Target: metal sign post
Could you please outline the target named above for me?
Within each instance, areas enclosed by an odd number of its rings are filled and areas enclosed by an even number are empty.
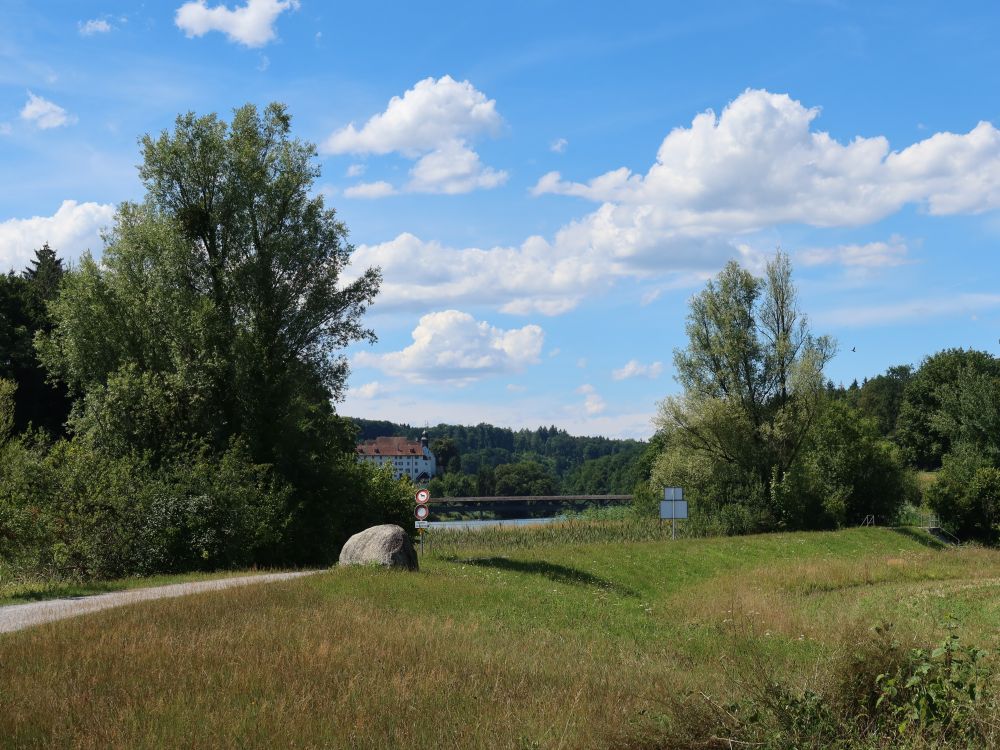
[[[672,539],[676,540],[676,519],[688,519],[688,505],[683,496],[683,489],[679,487],[668,487],[664,489],[664,499],[660,504],[660,518],[661,524],[665,518],[671,520],[672,526]]]
[[[431,500],[431,495],[427,489],[419,489],[415,495],[415,504],[414,514],[416,519],[415,526],[418,530],[420,551],[420,556],[423,556],[424,551],[423,547],[425,530],[429,530],[430,524],[428,520],[430,511],[427,503]]]

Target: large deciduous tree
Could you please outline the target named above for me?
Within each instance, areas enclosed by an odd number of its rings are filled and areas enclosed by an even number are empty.
[[[684,394],[663,401],[658,418],[663,452],[653,468],[653,482],[662,486],[683,485],[694,507],[693,518],[706,529],[736,533],[780,527],[817,528],[856,523],[873,514],[881,522],[891,521],[904,501],[914,496],[915,487],[895,448],[881,437],[876,421],[831,397],[822,372],[835,347],[830,338],[811,335],[806,317],[798,308],[789,259],[780,251],[766,265],[764,278],[756,278],[733,261],[693,299],[687,326],[688,348],[675,351],[675,362]]]
[[[985,351],[958,348],[943,350],[925,358],[918,369],[906,383],[897,421],[895,438],[904,450],[910,462],[923,469],[935,469],[941,466],[943,456],[948,453],[954,443],[978,433],[989,435],[996,425],[974,425],[992,416],[996,420],[996,385],[1000,380],[1000,360]],[[975,404],[975,398],[983,399],[982,404]]]
[[[830,338],[811,335],[805,315],[799,310],[788,257],[779,251],[767,265],[764,279],[758,278],[733,261],[692,300],[686,328],[690,344],[674,353],[677,376],[684,389],[683,396],[666,399],[661,405],[658,424],[673,435],[675,441],[731,466],[739,474],[756,482],[766,493],[774,481],[780,481],[795,460],[818,413],[823,396],[822,370],[835,348]]]
[[[100,449],[117,454],[140,451],[156,462],[197,443],[223,453],[235,439],[246,445],[254,462],[273,465],[295,489],[302,532],[328,527],[337,489],[336,466],[352,448],[352,429],[335,415],[331,405],[344,391],[348,363],[340,352],[349,342],[375,339],[361,318],[380,287],[379,269],[366,269],[345,284],[343,278],[352,250],[345,227],[312,189],[318,174],[314,147],[290,136],[290,119],[282,105],[272,104],[260,111],[250,104],[237,110],[228,124],[216,116],[180,115],[172,132],[143,137],[140,174],[147,192],[142,204],[121,204],[100,262],[87,255],[63,281],[60,297],[50,305],[55,327],[37,343],[44,362],[76,398],[70,426]]]

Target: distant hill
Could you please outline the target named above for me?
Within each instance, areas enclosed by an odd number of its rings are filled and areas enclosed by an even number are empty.
[[[576,437],[555,426],[516,430],[483,423],[473,426],[442,424],[426,428],[380,420],[349,418],[359,429],[358,440],[366,440],[381,436],[402,436],[417,440],[425,428],[446,474],[461,474],[488,479],[497,467],[528,462],[540,464],[552,478],[562,494],[628,493],[648,472],[648,462],[641,460],[649,444],[643,441],[597,437]]]

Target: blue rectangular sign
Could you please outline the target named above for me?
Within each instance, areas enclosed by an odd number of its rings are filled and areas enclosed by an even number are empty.
[[[687,501],[681,500],[665,500],[660,502],[660,518],[665,520],[688,519],[688,506]]]

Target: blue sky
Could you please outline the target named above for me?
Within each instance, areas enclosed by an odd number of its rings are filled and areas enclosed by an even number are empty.
[[[953,345],[998,351],[1000,300],[995,252],[1000,242],[1000,44],[1000,11],[994,3],[569,3],[342,3],[278,0],[131,3],[3,2],[0,15],[0,266],[22,268],[34,248],[47,240],[67,258],[101,250],[100,228],[112,224],[116,203],[140,198],[137,138],[169,127],[180,111],[228,113],[244,103],[286,102],[296,135],[317,144],[323,173],[317,187],[350,228],[356,266],[381,265],[386,284],[370,315],[379,344],[351,347],[352,372],[343,414],[424,424],[485,421],[516,427],[556,424],[578,434],[647,437],[658,400],[676,392],[671,351],[683,345],[687,300],[731,257],[757,269],[779,244],[792,258],[803,307],[815,332],[832,334],[841,345],[827,375],[845,384]]]

